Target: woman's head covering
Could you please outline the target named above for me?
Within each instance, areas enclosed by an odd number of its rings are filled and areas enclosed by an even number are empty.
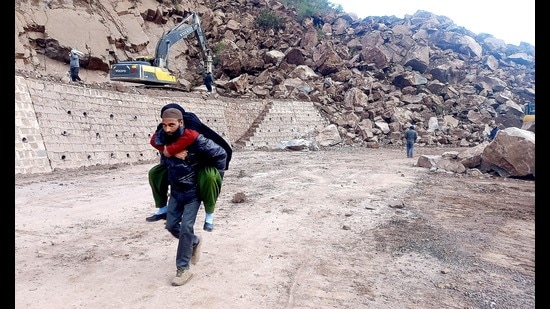
[[[171,103],[162,107],[161,110],[161,118],[163,118],[165,117],[162,117],[163,113],[166,109],[173,108],[174,108],[180,111],[183,116],[186,112],[185,111],[179,104],[175,103]],[[181,117],[178,119],[182,119]]]

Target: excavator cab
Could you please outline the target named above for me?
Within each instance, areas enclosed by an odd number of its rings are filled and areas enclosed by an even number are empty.
[[[136,61],[141,61],[146,62],[150,65],[154,65],[154,62],[155,58],[151,56],[140,56],[136,58]]]

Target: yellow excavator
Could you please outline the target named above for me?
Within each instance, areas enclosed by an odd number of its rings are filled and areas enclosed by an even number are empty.
[[[128,61],[121,61],[111,65],[109,74],[110,80],[137,83],[148,85],[155,85],[160,86],[177,84],[177,80],[175,75],[168,70],[168,55],[169,49],[172,45],[194,33],[199,43],[201,52],[204,59],[206,70],[205,74],[211,72],[212,68],[212,59],[211,50],[207,47],[205,36],[201,26],[199,17],[197,13],[192,13],[173,28],[163,33],[157,44],[154,57],[149,56],[139,57],[134,60]]]
[[[524,114],[522,122],[522,126],[521,129],[528,130],[532,128],[533,129],[534,129],[535,123],[535,104],[530,102],[531,103],[528,103],[524,104]]]

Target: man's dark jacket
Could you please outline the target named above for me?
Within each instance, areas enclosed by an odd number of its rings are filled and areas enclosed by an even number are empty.
[[[201,134],[200,133],[193,143],[186,148],[188,152],[185,161],[174,156],[168,157],[164,157],[163,162],[168,167],[168,182],[171,187],[171,194],[179,203],[183,203],[193,199],[198,198],[198,180],[197,176],[200,169],[206,165],[212,166],[217,169],[222,177],[226,169],[227,153],[221,146]],[[151,139],[155,139],[158,133],[162,134],[164,133],[156,131]],[[162,152],[163,146],[153,146]]]

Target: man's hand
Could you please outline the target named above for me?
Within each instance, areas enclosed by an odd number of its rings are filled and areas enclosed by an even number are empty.
[[[185,160],[186,156],[187,156],[188,152],[187,150],[184,150],[174,155],[176,157],[182,160]]]

